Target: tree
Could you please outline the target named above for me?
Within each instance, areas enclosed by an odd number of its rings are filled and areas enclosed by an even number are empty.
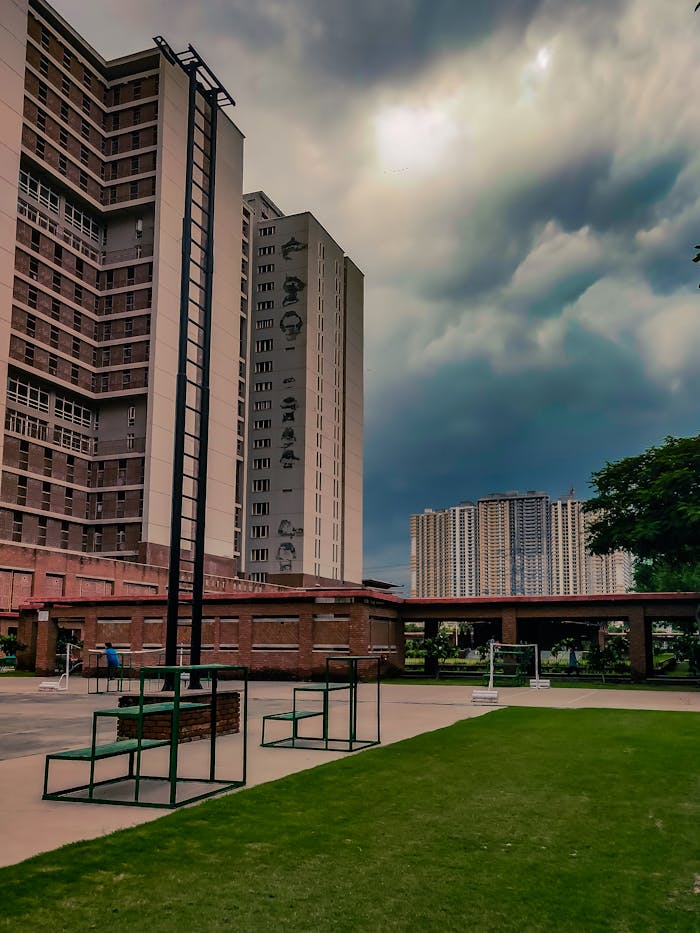
[[[640,589],[696,589],[700,576],[700,436],[685,438],[667,437],[663,446],[649,448],[641,454],[610,463],[592,475],[592,483],[597,494],[584,505],[585,511],[594,516],[589,528],[588,548],[595,554],[606,554],[618,549],[629,550],[641,560],[635,576]]]

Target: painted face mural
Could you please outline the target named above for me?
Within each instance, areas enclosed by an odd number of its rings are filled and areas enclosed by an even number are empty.
[[[285,296],[282,303],[283,307],[298,303],[299,299],[299,294],[305,289],[306,285],[297,275],[287,275],[283,285]]]
[[[280,404],[282,411],[282,422],[293,422],[295,419],[295,413],[298,406],[295,398],[290,396],[284,398]]]
[[[288,376],[290,377],[285,377],[283,380],[283,384],[287,385],[289,384],[293,384],[297,381],[296,380],[294,376]]]
[[[280,328],[287,338],[288,342],[294,342],[299,334],[303,326],[303,321],[299,314],[294,310],[287,310],[282,317],[280,321]]]
[[[277,558],[279,562],[279,570],[282,572],[291,570],[292,566],[292,562],[296,557],[296,550],[291,542],[284,542],[277,548]]]
[[[279,525],[278,530],[278,535],[291,538],[298,536],[303,536],[303,528],[295,528],[289,520],[282,520]]]
[[[291,428],[285,428],[282,433],[281,438],[282,447],[287,448],[291,446],[296,442],[296,438],[295,431]]]
[[[304,251],[307,249],[307,244],[302,243],[293,236],[285,243],[281,247],[281,252],[284,259],[288,261],[293,253]]]
[[[299,461],[299,459],[290,448],[284,451],[280,457],[280,462],[284,469],[290,469],[293,467],[294,463]]]

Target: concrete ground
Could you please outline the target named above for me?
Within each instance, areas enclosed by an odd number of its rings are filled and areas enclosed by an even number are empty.
[[[67,692],[58,694],[38,693],[39,678],[0,677],[0,824],[2,831],[0,866],[14,864],[33,855],[79,840],[91,838],[167,816],[168,811],[126,806],[101,806],[41,799],[46,753],[89,745],[93,710],[116,706],[115,696],[87,694],[87,681],[72,677]],[[382,685],[382,744],[388,744],[453,724],[459,720],[489,713],[494,707],[472,705],[470,686],[425,686],[407,685]],[[254,682],[250,683],[248,742],[248,787],[316,766],[340,757],[344,753],[307,749],[260,748],[262,716],[291,708],[292,683],[286,682]],[[583,685],[564,689],[498,688],[499,705],[563,708],[606,708],[687,711],[700,712],[700,692],[591,689]],[[51,788],[87,782],[87,763],[58,761],[52,771]],[[204,774],[208,742],[195,742],[179,746],[183,773]],[[240,760],[241,736],[224,736],[217,742],[217,762],[232,777]],[[359,731],[368,738],[374,725],[376,687],[361,685],[359,693]],[[149,754],[149,766],[162,775],[167,767],[167,749],[157,749]],[[338,736],[345,725],[345,711],[340,694],[333,702],[332,717]],[[122,772],[123,758],[98,763],[101,777]],[[285,735],[286,723],[271,723],[269,738]],[[113,720],[103,718],[101,727],[110,742],[114,737]],[[318,732],[319,719],[311,719],[304,725],[305,735]]]

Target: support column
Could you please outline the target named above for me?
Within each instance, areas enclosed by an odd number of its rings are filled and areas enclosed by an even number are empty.
[[[502,612],[501,629],[501,642],[504,644],[517,644],[517,621],[515,608],[504,608]]]
[[[636,680],[653,676],[652,624],[650,620],[645,619],[643,607],[632,607],[628,612],[629,636],[629,650],[632,678]]]

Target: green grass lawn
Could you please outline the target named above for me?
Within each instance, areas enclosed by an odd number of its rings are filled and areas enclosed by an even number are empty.
[[[512,707],[386,748],[380,748],[167,816],[162,820],[91,842],[73,845],[0,871],[0,929],[46,931],[234,931],[493,931],[698,931],[700,923],[700,785],[698,758],[700,714],[686,713],[516,709]],[[85,807],[84,818],[99,820],[101,809]]]

